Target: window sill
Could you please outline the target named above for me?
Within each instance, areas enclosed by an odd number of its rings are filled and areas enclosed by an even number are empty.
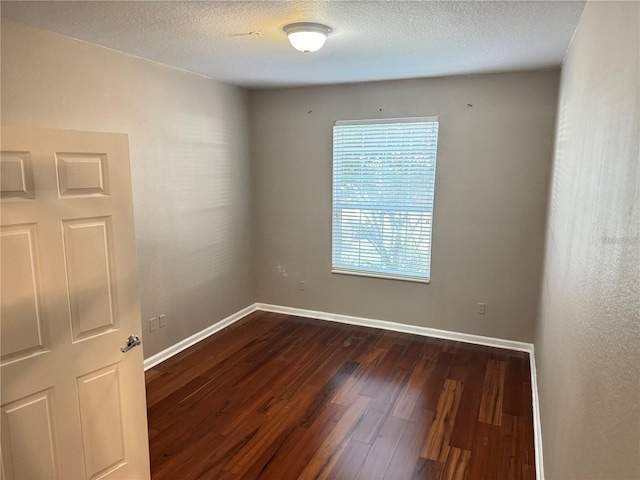
[[[336,274],[357,276],[377,278],[395,280],[405,281],[410,282],[417,283],[430,284],[430,279],[415,277],[405,276],[387,275],[379,273],[347,270],[337,269],[332,269],[330,273]]]

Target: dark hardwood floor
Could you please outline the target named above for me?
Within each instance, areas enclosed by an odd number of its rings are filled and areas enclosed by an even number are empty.
[[[316,479],[517,479],[535,479],[529,354],[444,340],[257,311],[232,326],[146,372],[152,479]]]

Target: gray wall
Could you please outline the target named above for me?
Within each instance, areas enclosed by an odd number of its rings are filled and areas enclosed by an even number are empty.
[[[245,90],[69,38],[2,20],[2,123],[6,125],[31,126],[95,131],[124,132],[129,134],[142,313],[144,319],[163,313],[167,314],[168,326],[150,333],[143,319],[144,351],[146,358],[254,302],[251,250],[251,225],[248,94]]]
[[[251,99],[252,156],[254,164],[254,197],[257,226],[257,300],[261,302],[394,321],[409,324],[524,341],[532,341],[540,289],[547,196],[552,153],[559,75],[557,71],[550,71],[386,82],[326,87],[253,91]],[[334,120],[439,115],[440,123],[436,183],[431,279],[429,285],[402,281],[331,274],[332,127]],[[477,301],[487,303],[485,316],[475,314]],[[299,281],[305,281],[305,291],[299,291]]]
[[[546,475],[547,479],[640,479],[640,311],[639,208],[640,66],[640,3],[588,2],[562,70],[557,136],[550,204],[541,312],[535,339]]]

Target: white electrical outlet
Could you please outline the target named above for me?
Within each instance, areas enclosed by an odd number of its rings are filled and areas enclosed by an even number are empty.
[[[476,313],[479,314],[484,315],[485,313],[486,304],[484,303],[478,303],[477,305],[477,309]]]
[[[158,329],[158,325],[159,325],[157,317],[152,317],[154,318],[149,319],[149,330],[152,331]]]
[[[304,291],[305,289],[305,282],[303,281],[299,281],[299,289],[300,291]]]
[[[159,327],[161,328],[165,327],[166,323],[166,314],[162,314],[158,316],[159,322]]]

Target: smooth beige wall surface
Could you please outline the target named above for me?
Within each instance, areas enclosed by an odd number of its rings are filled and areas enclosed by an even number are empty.
[[[257,222],[257,296],[261,302],[524,341],[532,341],[540,289],[547,196],[552,153],[559,74],[555,71],[370,83],[354,85],[253,91],[251,99],[252,155],[254,166],[254,204]],[[332,125],[338,120],[438,115],[440,123],[435,194],[431,280],[430,285],[395,280],[331,274]],[[477,302],[486,303],[486,315],[475,314]],[[305,281],[304,292],[299,289],[299,281]]]
[[[546,479],[640,479],[640,197],[640,155],[639,151],[640,123],[640,3],[588,2],[563,67],[559,105],[558,126],[550,204],[541,314],[536,330],[535,341]]]
[[[251,220],[248,106],[248,94],[245,90],[148,61],[44,31],[2,20],[2,124],[9,125],[127,133],[129,137],[145,353],[147,357],[199,331],[254,302],[251,244]],[[167,315],[167,327],[149,333],[147,319],[163,313]]]

